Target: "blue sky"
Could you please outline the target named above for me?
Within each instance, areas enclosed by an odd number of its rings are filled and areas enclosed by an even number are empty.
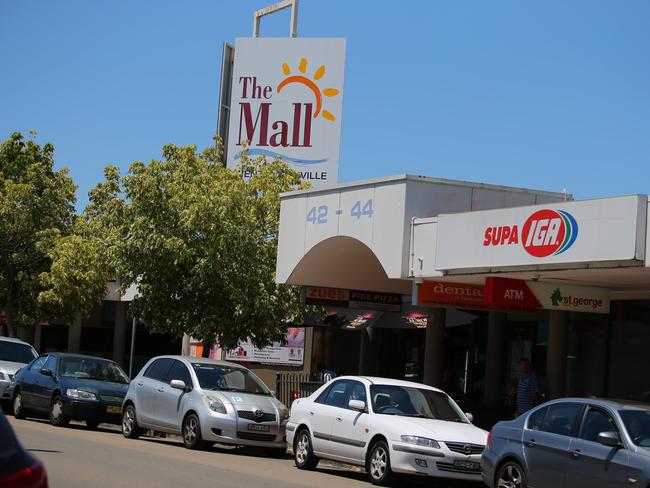
[[[344,37],[348,39],[340,175],[340,181],[407,173],[570,192],[578,198],[650,192],[650,2],[643,0],[452,1],[301,0],[298,34],[307,37]],[[68,166],[79,188],[79,207],[86,205],[88,192],[102,177],[102,168],[111,162],[126,169],[132,161],[159,158],[164,143],[208,145],[216,128],[220,63],[223,42],[251,35],[253,10],[271,4],[273,0],[119,1],[108,2],[29,0],[0,1],[0,138],[5,139],[12,131],[38,130],[38,142],[53,142],[58,166]],[[262,36],[286,36],[290,15],[285,11],[262,20]]]

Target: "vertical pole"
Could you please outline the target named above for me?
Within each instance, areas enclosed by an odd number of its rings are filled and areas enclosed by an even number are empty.
[[[432,386],[440,386],[442,381],[444,361],[445,337],[445,330],[446,310],[442,308],[434,308],[432,311],[432,319],[429,323],[426,330],[425,343],[423,383]]]
[[[485,380],[484,401],[487,405],[495,407],[503,405],[504,395],[504,388],[506,356],[506,339],[507,317],[505,313],[501,312],[489,312],[488,319],[487,344],[485,374]]]
[[[297,37],[297,28],[298,8],[298,4],[299,0],[293,0],[291,8],[290,31],[290,37],[295,38]]]
[[[135,347],[136,325],[136,320],[135,315],[132,320],[132,332],[130,352],[129,367],[129,378],[133,378],[133,360]]]
[[[569,314],[564,311],[552,310],[549,313],[549,332],[547,354],[547,375],[549,394],[549,399],[561,398],[565,395],[566,379],[567,352],[568,340]]]

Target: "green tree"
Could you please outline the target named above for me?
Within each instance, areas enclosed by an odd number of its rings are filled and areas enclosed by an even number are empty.
[[[8,335],[15,335],[17,325],[32,325],[42,319],[42,312],[38,300],[39,294],[44,290],[40,275],[50,269],[51,253],[59,239],[69,234],[74,218],[75,186],[66,169],[54,171],[54,149],[51,144],[39,145],[32,140],[26,141],[20,133],[15,133],[0,144],[0,298],[7,324]]]
[[[287,320],[298,320],[302,313],[299,289],[275,284],[275,269],[280,206],[279,193],[302,187],[299,175],[279,159],[268,161],[262,157],[253,160],[242,154],[242,168],[255,176],[244,180],[240,172],[225,168],[221,163],[219,146],[211,147],[199,153],[196,147],[168,145],[163,148],[163,159],[133,163],[125,176],[120,177],[116,167],[107,167],[104,181],[94,189],[85,215],[88,225],[107,228],[111,257],[124,288],[137,283],[139,293],[133,304],[135,315],[152,330],[177,334],[188,333],[209,343],[216,339],[224,346],[234,346],[240,338],[250,338],[260,346],[285,334]]]

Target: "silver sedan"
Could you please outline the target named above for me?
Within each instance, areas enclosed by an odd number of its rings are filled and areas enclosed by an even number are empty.
[[[492,430],[481,461],[483,481],[491,488],[533,488],[556,487],[587,488],[611,488],[631,486],[646,487],[650,485],[650,405],[634,402],[576,398],[569,398],[549,402],[539,406],[514,420],[497,423]]]

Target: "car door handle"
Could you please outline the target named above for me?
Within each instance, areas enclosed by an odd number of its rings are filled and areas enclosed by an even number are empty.
[[[571,452],[571,457],[574,459],[579,459],[581,456],[582,455],[580,450],[578,449],[575,450]]]
[[[338,417],[335,419],[339,422],[343,421],[342,420],[342,418]]]
[[[308,413],[313,416],[315,414],[313,413],[315,412],[311,411]]]
[[[162,387],[157,390],[159,392],[164,392],[164,388]]]
[[[526,443],[527,447],[532,448],[536,447],[537,444],[536,443],[534,439],[532,439]]]
[[[143,382],[139,382],[138,381],[137,386],[143,386]]]

